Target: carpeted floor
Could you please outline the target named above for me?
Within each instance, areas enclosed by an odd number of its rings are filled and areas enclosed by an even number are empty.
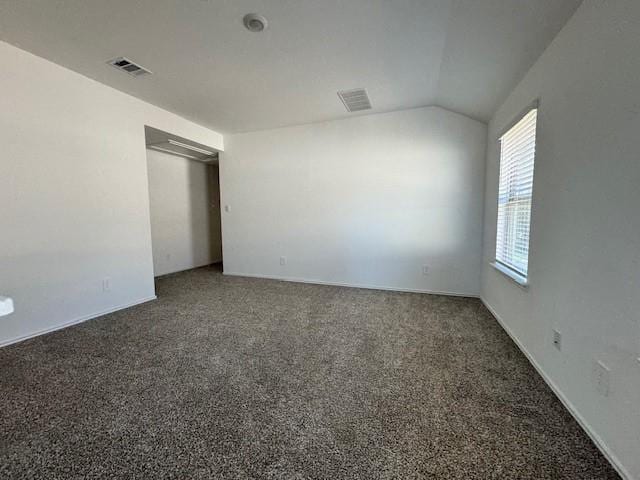
[[[0,350],[0,478],[5,479],[307,479],[618,479],[610,466],[478,300],[311,285],[222,276],[215,268],[205,268],[161,278],[157,284],[158,300]]]

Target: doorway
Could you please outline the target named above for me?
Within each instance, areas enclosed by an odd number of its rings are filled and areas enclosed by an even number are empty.
[[[218,151],[149,127],[145,127],[147,150],[147,160],[154,277],[205,266],[213,265],[222,270],[222,247]]]

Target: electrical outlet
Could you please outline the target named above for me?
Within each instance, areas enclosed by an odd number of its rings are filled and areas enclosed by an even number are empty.
[[[425,276],[429,275],[429,270],[430,270],[428,265],[423,265],[422,270],[422,274]]]
[[[104,293],[105,292],[110,292],[111,290],[111,280],[109,277],[105,277],[103,280],[102,285]]]
[[[231,211],[231,206],[229,205],[225,205],[224,208],[225,212],[230,213]]]
[[[602,361],[594,362],[593,369],[593,381],[597,392],[604,396],[608,396],[610,391],[610,370]]]
[[[282,256],[280,258],[280,264],[281,266],[285,266],[286,264],[286,257]]]
[[[555,348],[559,351],[563,350],[562,349],[562,333],[555,329],[553,331],[553,344]]]

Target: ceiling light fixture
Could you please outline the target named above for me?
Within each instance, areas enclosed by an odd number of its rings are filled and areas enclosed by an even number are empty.
[[[261,32],[267,28],[268,24],[266,18],[258,14],[251,13],[244,16],[243,19],[244,26],[250,31],[256,33]]]

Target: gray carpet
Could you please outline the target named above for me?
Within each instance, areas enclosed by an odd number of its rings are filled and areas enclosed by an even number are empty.
[[[298,284],[222,276],[214,267],[169,276],[157,281],[158,300],[0,350],[0,477],[4,479],[207,479],[218,478],[241,479],[615,479],[616,474],[479,301],[472,299]]]

